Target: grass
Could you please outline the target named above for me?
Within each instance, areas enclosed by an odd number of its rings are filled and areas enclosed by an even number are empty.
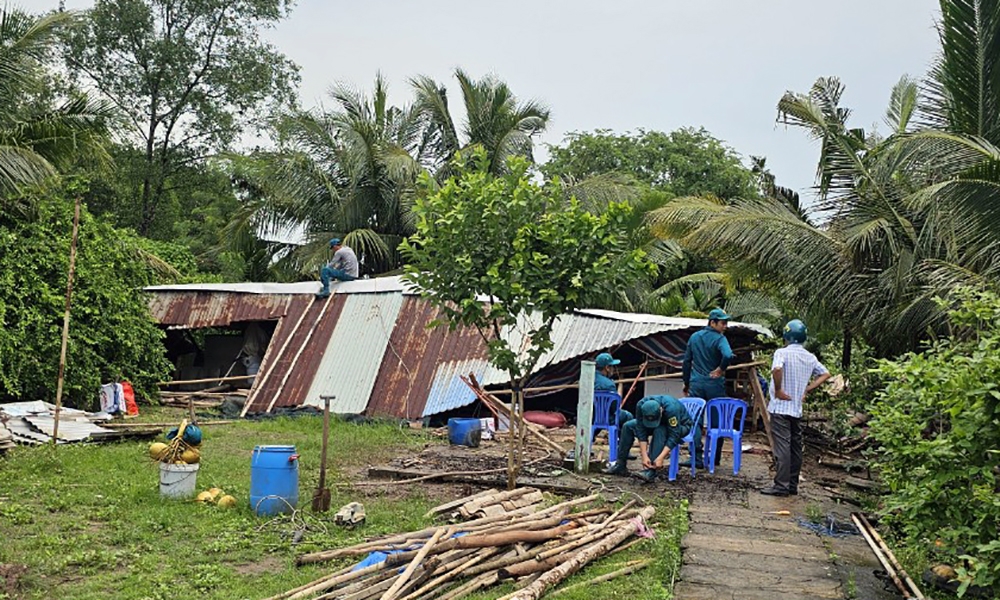
[[[304,417],[206,427],[197,490],[218,487],[238,498],[238,507],[228,510],[192,502],[161,500],[158,490],[158,465],[147,457],[148,442],[67,445],[58,447],[18,447],[0,460],[0,565],[27,565],[27,571],[19,577],[16,599],[105,599],[152,600],[184,598],[257,599],[283,592],[347,564],[343,563],[294,567],[294,557],[304,552],[349,545],[371,536],[418,529],[430,524],[422,515],[431,507],[447,499],[432,485],[395,486],[387,493],[369,489],[363,497],[332,485],[332,511],[319,518],[306,509],[293,521],[286,516],[266,520],[253,515],[249,505],[250,457],[255,444],[294,444],[300,454],[300,506],[307,509],[318,479],[321,418]],[[569,581],[581,581],[615,569],[629,559],[653,557],[657,563],[626,578],[585,591],[586,597],[649,599],[670,597],[670,584],[679,566],[679,538],[687,524],[683,506],[662,500],[656,518],[657,538],[593,565]],[[330,483],[356,476],[361,467],[437,442],[420,433],[399,430],[391,425],[357,425],[335,421],[331,426]],[[349,531],[332,525],[333,510],[354,499],[364,503],[368,519],[364,528]],[[178,411],[146,411],[142,419],[150,421],[180,421]],[[300,545],[292,546],[292,535],[304,526],[308,528]],[[510,590],[497,588],[475,598],[495,598]],[[9,599],[3,577],[0,573],[0,600]],[[585,597],[573,593],[562,596],[568,599]]]

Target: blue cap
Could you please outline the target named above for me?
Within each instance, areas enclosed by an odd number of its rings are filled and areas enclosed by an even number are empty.
[[[329,242],[329,246],[331,247],[342,244],[341,243],[341,239],[339,238],[332,238]]]
[[[649,428],[654,428],[659,426],[662,413],[662,409],[659,402],[651,399],[648,399],[643,401],[639,408],[639,413],[643,426]]]
[[[597,369],[602,369],[608,366],[614,366],[620,364],[621,361],[617,359],[613,359],[612,355],[608,353],[600,353],[595,360]]]
[[[727,321],[731,319],[730,315],[729,315],[722,309],[717,308],[713,309],[709,312],[708,318],[711,322],[713,320],[720,321]]]

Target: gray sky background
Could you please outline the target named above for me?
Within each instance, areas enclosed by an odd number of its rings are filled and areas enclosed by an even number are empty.
[[[344,82],[366,91],[379,70],[389,81],[392,102],[409,103],[408,77],[422,73],[447,83],[457,104],[459,91],[451,73],[459,66],[475,77],[491,72],[506,80],[518,97],[539,99],[552,109],[550,128],[540,141],[559,144],[567,132],[605,128],[620,132],[639,128],[668,131],[684,126],[702,126],[743,155],[765,155],[780,184],[806,192],[813,183],[818,149],[802,132],[775,124],[777,101],[786,90],[805,92],[819,76],[839,76],[847,87],[843,105],[855,108],[853,124],[869,129],[881,121],[892,85],[904,74],[923,77],[938,48],[934,27],[938,4],[935,0],[667,0],[647,1],[549,0],[495,2],[443,0],[299,0],[290,18],[265,36],[302,68],[301,100],[304,106],[316,106],[332,82]],[[56,8],[57,0],[14,0],[14,4],[38,11]],[[67,8],[86,8],[93,3],[88,0],[67,0]]]

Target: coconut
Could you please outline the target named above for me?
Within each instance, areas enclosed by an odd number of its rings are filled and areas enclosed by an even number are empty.
[[[200,454],[198,450],[193,448],[186,448],[182,453],[180,457],[183,462],[187,464],[197,464],[200,460]]]
[[[168,445],[164,443],[160,442],[155,442],[149,446],[149,456],[154,460],[162,460],[165,456],[168,449]]]
[[[196,502],[207,503],[212,503],[214,499],[209,491],[203,491],[198,494],[196,498]]]
[[[229,495],[223,495],[218,501],[218,506],[225,508],[230,508],[236,506],[236,500],[233,496]]]
[[[208,489],[208,492],[213,500],[217,498],[224,491],[219,488],[215,487]]]

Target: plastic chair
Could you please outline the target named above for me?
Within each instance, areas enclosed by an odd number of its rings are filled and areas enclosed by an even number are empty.
[[[681,442],[688,444],[691,460],[691,476],[695,477],[696,472],[695,457],[695,439],[694,435],[696,431],[700,434],[700,430],[697,426],[702,416],[702,412],[706,405],[706,401],[702,398],[688,397],[678,400],[684,405],[695,424]],[[675,481],[679,470],[679,463],[680,443],[671,450],[668,477],[670,481]]]
[[[709,426],[707,430],[706,449],[709,472],[714,474],[716,443],[718,439],[732,439],[734,460],[733,467],[733,474],[737,475],[741,466],[742,438],[745,419],[748,411],[748,405],[744,401],[734,398],[722,397],[711,400],[707,405],[706,410],[709,424],[718,423],[716,427]],[[733,424],[738,422],[738,426]]]
[[[622,399],[618,393],[605,391],[595,391],[594,396],[593,417],[591,431],[591,442],[595,439],[597,432],[602,429],[607,430],[610,444],[609,457],[609,462],[613,463],[617,461],[618,429],[619,431],[618,415]]]

